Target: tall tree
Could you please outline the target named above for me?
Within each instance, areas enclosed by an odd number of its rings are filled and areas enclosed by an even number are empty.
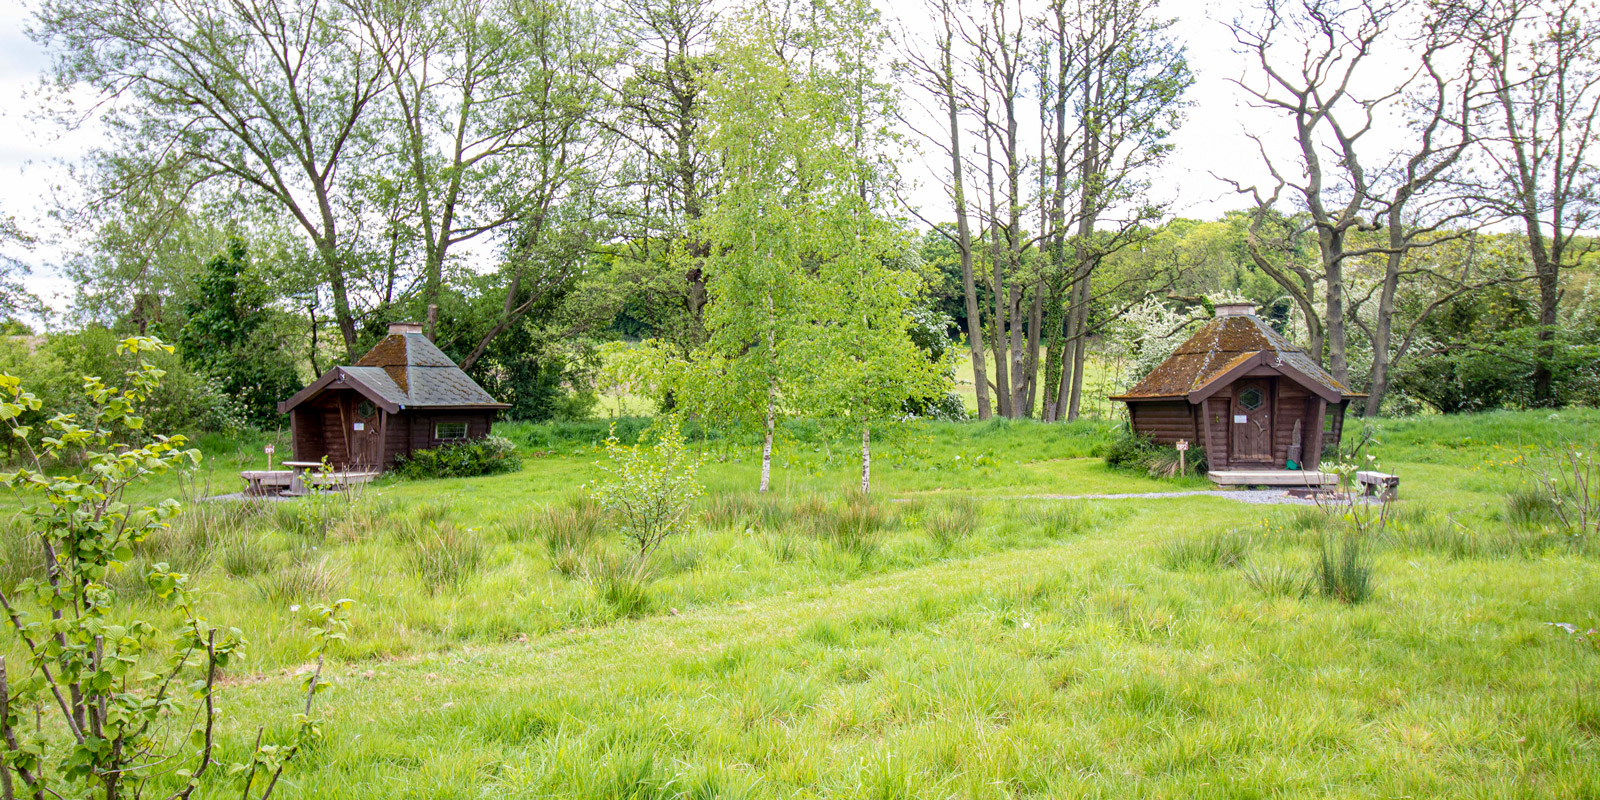
[[[1306,323],[1311,351],[1320,357],[1325,348],[1330,373],[1347,386],[1349,381],[1345,264],[1352,232],[1375,230],[1372,180],[1358,147],[1371,131],[1380,106],[1398,96],[1403,87],[1390,85],[1374,96],[1358,96],[1355,87],[1359,76],[1372,69],[1381,43],[1392,38],[1395,18],[1403,6],[1391,0],[1362,0],[1350,4],[1334,0],[1266,0],[1256,18],[1236,18],[1231,27],[1240,51],[1251,59],[1251,74],[1236,81],[1260,106],[1277,112],[1290,123],[1299,169],[1298,176],[1274,163],[1262,136],[1252,133],[1275,183],[1269,192],[1233,184],[1256,201],[1256,212],[1250,238],[1250,253],[1257,266],[1275,279],[1294,300]],[[1273,207],[1286,191],[1305,211],[1320,255],[1315,266],[1274,259],[1264,236]],[[1323,302],[1318,308],[1318,284]]]
[[[1550,364],[1555,358],[1555,330],[1562,293],[1561,273],[1574,267],[1588,247],[1577,235],[1590,228],[1600,212],[1600,172],[1593,163],[1600,148],[1600,26],[1593,4],[1582,0],[1442,0],[1443,7],[1459,19],[1459,29],[1471,43],[1492,99],[1481,118],[1486,179],[1482,197],[1494,208],[1523,227],[1539,294],[1538,335],[1541,350],[1532,373],[1536,402],[1547,404],[1555,401]]]
[[[1181,121],[1185,92],[1194,83],[1185,52],[1172,33],[1173,20],[1162,16],[1156,0],[1056,0],[1045,18],[1046,43],[1041,52],[1043,110],[1050,127],[1041,192],[1045,223],[1042,238],[1047,246],[1046,270],[1055,288],[1051,320],[1065,319],[1065,328],[1051,324],[1051,350],[1056,359],[1046,371],[1047,418],[1075,420],[1080,411],[1088,337],[1094,330],[1089,311],[1096,298],[1092,278],[1107,257],[1150,237],[1152,224],[1167,212],[1150,198],[1151,172],[1162,164],[1172,147],[1168,139]],[[1149,292],[1159,291],[1160,282],[1152,282]]]
[[[905,54],[908,71],[916,82],[934,96],[944,122],[939,133],[925,137],[945,150],[951,163],[945,189],[950,195],[956,220],[954,232],[937,225],[931,226],[936,233],[950,240],[957,250],[960,266],[969,357],[973,372],[978,419],[987,420],[992,416],[982,319],[975,275],[974,240],[972,235],[966,181],[967,164],[963,157],[964,113],[966,107],[959,87],[964,79],[964,65],[957,54],[959,17],[952,0],[937,0],[927,5],[937,16],[933,39],[934,55],[931,59],[913,42]]]
[[[368,200],[354,189],[362,170],[383,169],[373,112],[389,81],[376,56],[382,45],[363,35],[344,4],[288,0],[49,0],[38,11],[35,38],[54,49],[53,78],[64,91],[83,87],[95,93],[116,152],[143,155],[143,166],[120,177],[133,182],[179,169],[193,188],[241,189],[292,217],[310,240],[319,259],[348,357],[357,356],[358,320],[352,298],[352,263]]]
[[[399,182],[407,212],[402,228],[421,244],[422,304],[425,311],[437,308],[452,248],[501,231],[532,215],[549,212],[538,205],[550,199],[549,184],[559,187],[571,181],[572,168],[548,171],[548,149],[568,148],[593,129],[580,123],[596,113],[597,100],[587,88],[608,57],[596,32],[597,22],[582,7],[570,2],[523,3],[500,0],[429,0],[405,4],[371,4],[358,7],[365,36],[384,45],[377,51],[393,100],[385,107],[393,118],[393,142],[405,170]],[[434,337],[436,321],[430,313],[424,332]]]
[[[185,307],[186,320],[177,337],[179,353],[184,363],[215,380],[223,391],[242,405],[251,423],[265,427],[281,420],[275,405],[302,387],[284,340],[271,329],[266,284],[252,271],[247,243],[241,238],[231,237],[224,251],[207,262],[205,273],[198,279],[196,296]]]
[[[621,176],[634,188],[634,207],[626,217],[634,223],[626,234],[637,241],[640,268],[670,270],[674,279],[666,284],[680,304],[684,321],[673,330],[662,331],[686,351],[703,341],[707,285],[704,259],[710,254],[708,243],[695,232],[718,184],[717,164],[708,151],[702,131],[707,116],[707,80],[714,70],[713,36],[719,17],[717,5],[709,0],[626,0],[618,5],[616,18],[629,44],[622,66],[611,81],[615,113],[608,118],[608,129],[629,146]]]

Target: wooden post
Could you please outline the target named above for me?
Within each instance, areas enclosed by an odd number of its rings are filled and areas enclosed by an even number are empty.
[[[1180,476],[1186,476],[1186,452],[1190,443],[1186,440],[1178,440],[1176,444],[1176,448],[1179,454],[1180,460]]]

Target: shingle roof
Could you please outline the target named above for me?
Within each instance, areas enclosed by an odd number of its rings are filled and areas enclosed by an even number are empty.
[[[507,408],[506,404],[499,403],[421,333],[395,333],[387,336],[352,366],[335,367],[304,390],[280,405],[280,412],[285,412],[316,394],[327,385],[336,381],[345,382],[392,411],[402,408]]]
[[[1130,390],[1110,399],[1131,400],[1186,397],[1249,362],[1258,361],[1296,378],[1303,378],[1319,385],[1307,387],[1344,396],[1350,395],[1349,389],[1335,379],[1311,357],[1255,315],[1241,314],[1215,318],[1206,324]]]

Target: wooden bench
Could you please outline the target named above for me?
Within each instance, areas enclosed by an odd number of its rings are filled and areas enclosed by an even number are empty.
[[[1398,476],[1375,471],[1358,471],[1356,475],[1357,482],[1361,485],[1365,496],[1375,496],[1384,502],[1397,500],[1399,480]]]
[[[287,489],[293,481],[294,473],[288,470],[261,470],[257,471],[241,471],[241,476],[247,483],[246,495],[262,495],[277,494]]]

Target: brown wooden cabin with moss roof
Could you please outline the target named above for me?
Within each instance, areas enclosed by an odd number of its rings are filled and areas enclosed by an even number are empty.
[[[279,411],[290,415],[292,448],[295,462],[317,462],[325,458],[338,469],[387,469],[400,456],[454,442],[488,436],[498,413],[509,406],[494,399],[422,333],[419,323],[392,323],[388,335],[354,365],[334,367],[303,390],[278,405]]]
[[[1133,388],[1109,399],[1127,402],[1132,430],[1167,446],[1184,439],[1205,454],[1213,480],[1222,483],[1327,483],[1326,476],[1316,472],[1324,447],[1338,444],[1349,400],[1357,397],[1302,350],[1259,318],[1249,304],[1220,304],[1213,318]],[[1292,460],[1299,470],[1287,468]]]

